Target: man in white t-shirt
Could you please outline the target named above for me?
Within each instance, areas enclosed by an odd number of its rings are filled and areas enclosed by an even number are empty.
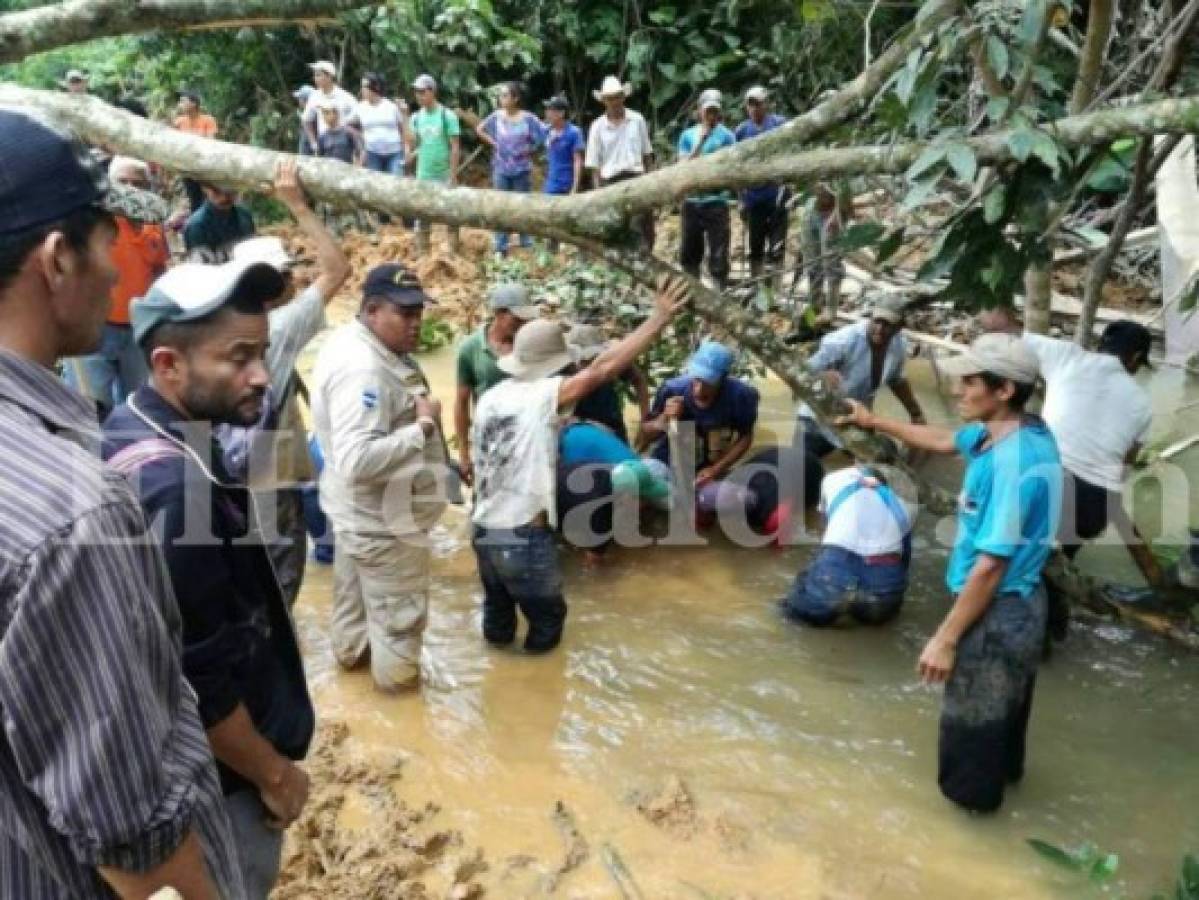
[[[820,551],[804,573],[798,575],[782,605],[783,612],[791,618],[813,626],[831,626],[845,615],[862,624],[883,624],[898,614],[907,589],[912,509],[900,499],[878,471],[856,465],[830,473],[822,482],[819,508],[825,517],[826,526]]]
[[[1084,543],[1101,535],[1110,523],[1114,525],[1142,573],[1153,587],[1161,585],[1163,576],[1158,563],[1123,506],[1121,494],[1127,466],[1134,462],[1150,427],[1152,416],[1148,395],[1133,377],[1147,362],[1152,339],[1147,327],[1124,319],[1107,325],[1096,351],[1088,351],[1071,342],[1025,333],[1024,341],[1039,359],[1046,390],[1042,414],[1058,445],[1066,480],[1059,538],[1066,556],[1072,560]]]
[[[322,104],[332,103],[338,112],[338,122],[347,123],[354,112],[357,102],[355,96],[336,84],[337,68],[332,62],[323,60],[310,64],[316,89],[308,98],[302,117],[302,125],[310,146],[314,152],[318,152],[320,135],[324,134],[328,127],[321,113]]]
[[[596,389],[620,377],[653,342],[689,299],[689,289],[683,279],[660,280],[652,314],[644,323],[579,371],[559,323],[542,320],[530,321],[515,336],[512,352],[499,359],[498,367],[510,376],[482,395],[476,409],[471,438],[475,492],[472,540],[484,592],[483,633],[488,643],[505,647],[516,638],[518,606],[529,623],[524,649],[532,654],[551,651],[560,641],[567,611],[555,546],[557,450],[559,417]]]
[[[622,82],[614,76],[607,76],[599,90],[592,93],[605,107],[605,114],[592,122],[588,135],[584,164],[591,171],[595,188],[637,177],[650,171],[653,164],[653,148],[645,119],[641,114],[626,107],[625,101],[632,88],[631,84]],[[634,226],[640,230],[647,251],[652,251],[655,238],[653,214],[647,213],[637,217]]]

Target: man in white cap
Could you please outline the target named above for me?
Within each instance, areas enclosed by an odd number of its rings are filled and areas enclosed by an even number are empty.
[[[302,389],[296,369],[297,356],[326,325],[325,309],[351,273],[345,253],[307,203],[294,161],[281,162],[275,179],[274,196],[290,210],[301,231],[316,249],[317,277],[298,294],[293,271],[295,262],[278,237],[255,237],[234,246],[232,260],[266,262],[282,274],[286,286],[281,294],[268,303],[269,340],[265,359],[270,381],[262,417],[252,429],[226,429],[220,436],[228,467],[261,495],[258,511],[264,516],[276,509],[275,521],[259,523],[271,546],[271,553],[288,607],[295,604],[303,577],[307,548],[300,492],[300,484],[316,479],[308,450],[307,437],[297,400]]]
[[[589,131],[584,163],[592,172],[594,186],[598,187],[637,177],[652,169],[654,153],[647,125],[641,114],[626,108],[625,101],[633,86],[623,83],[615,76],[607,76],[593,96],[605,106],[605,114],[594,121]],[[646,250],[651,252],[654,242],[654,218],[650,212],[639,217],[638,225]]]
[[[907,355],[907,344],[902,332],[904,319],[904,301],[900,296],[882,295],[870,306],[870,319],[844,326],[825,336],[806,364],[809,372],[821,375],[829,388],[840,395],[872,407],[878,391],[884,385],[889,387],[916,424],[925,424],[924,414],[904,373]],[[807,403],[799,407],[793,445],[820,460],[842,446],[834,431],[819,424]]]
[[[481,325],[459,345],[456,357],[455,433],[459,456],[460,473],[468,485],[472,482],[471,446],[470,442],[472,405],[476,405],[483,394],[508,376],[498,367],[498,359],[511,353],[514,338],[523,326],[540,315],[539,307],[530,299],[526,286],[513,282],[504,282],[493,287],[487,296],[492,318]]]
[[[1063,472],[1055,440],[1044,422],[1024,410],[1040,373],[1038,359],[1017,335],[991,334],[978,338],[963,355],[943,363],[943,372],[960,377],[957,412],[967,424],[957,431],[881,418],[857,401],[850,400],[851,413],[837,422],[886,434],[918,449],[964,457],[966,469],[959,498],[958,530],[945,577],[954,600],[951,609],[922,652],[918,668],[925,683],[945,683],[939,738],[939,782],[943,795],[971,811],[992,812],[1001,805],[1006,785],[1020,780],[1024,772],[1025,740],[1037,669],[1046,629],[1047,601],[1041,575],[1058,529]]]
[[[729,269],[730,221],[729,209],[730,193],[721,189],[686,197],[682,205],[681,224],[680,266],[694,277],[698,278],[707,245],[708,270],[721,291],[726,287]],[[713,153],[736,143],[735,135],[722,123],[722,96],[718,90],[708,89],[701,93],[697,106],[699,122],[686,129],[681,135],[678,146],[679,161],[685,161]]]
[[[784,261],[788,223],[787,204],[789,193],[785,185],[767,183],[745,189],[741,192],[740,210],[748,232],[749,257],[751,273],[755,277],[761,274],[765,263],[769,263],[773,270],[781,271]],[[769,96],[765,87],[753,86],[746,92],[744,100],[747,117],[734,131],[738,142],[750,140],[785,124],[786,120],[781,116],[769,111]]]
[[[83,95],[87,94],[89,90],[89,77],[83,72],[77,69],[71,69],[66,74],[62,85],[68,93]]]
[[[555,546],[558,418],[601,385],[614,379],[651,345],[689,298],[686,281],[661,279],[652,314],[643,324],[576,374],[566,374],[575,364],[559,324],[543,320],[528,323],[516,336],[512,353],[499,360],[499,367],[511,377],[484,394],[476,411],[472,437],[475,483],[472,539],[484,592],[483,635],[491,645],[506,646],[516,639],[518,606],[529,623],[523,648],[530,653],[548,652],[559,644],[567,611]]]
[[[405,133],[406,145],[406,164],[414,169],[417,180],[456,186],[460,162],[461,142],[461,127],[457,114],[439,102],[437,81],[430,75],[422,74],[415,79],[412,85],[419,107],[418,111],[409,118],[409,127]],[[419,253],[428,253],[431,247],[431,222],[417,220],[415,228]],[[457,225],[447,225],[447,244],[450,252],[456,253],[460,245],[460,233]]]
[[[378,689],[391,692],[419,686],[422,637],[427,617],[431,530],[445,509],[447,462],[441,432],[441,403],[430,396],[424,374],[411,354],[419,344],[423,308],[428,300],[418,279],[400,264],[386,263],[367,273],[358,317],[328,336],[314,368],[312,397],[313,421],[325,461],[320,488],[321,505],[333,524],[337,543],[331,639],[338,663],[349,670],[368,660]]]
[[[302,116],[302,125],[310,147],[315,150],[319,145],[319,137],[324,134],[327,126],[321,114],[322,103],[332,103],[338,112],[339,121],[343,123],[349,120],[355,109],[357,101],[355,97],[337,84],[337,68],[333,62],[322,60],[309,64],[316,88],[307,99]]]

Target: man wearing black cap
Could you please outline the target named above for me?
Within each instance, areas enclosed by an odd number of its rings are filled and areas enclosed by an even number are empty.
[[[245,892],[209,746],[179,660],[180,618],[159,550],[149,536],[141,508],[125,480],[101,467],[98,457],[100,439],[92,404],[69,389],[52,371],[56,358],[89,353],[98,347],[117,273],[109,254],[116,232],[111,213],[113,194],[78,143],[21,111],[0,108],[0,450],[7,463],[0,471],[0,492],[8,510],[0,520],[0,590],[6,609],[0,620],[0,861],[0,896],[50,898],[145,897],[170,884],[191,898],[240,897]]]
[[[1161,568],[1124,507],[1121,492],[1128,465],[1134,464],[1153,419],[1148,395],[1133,376],[1147,364],[1152,338],[1147,327],[1126,319],[1108,324],[1095,351],[1087,351],[1074,343],[1026,333],[1023,340],[1038,357],[1046,389],[1042,415],[1058,443],[1066,478],[1060,538],[1065,555],[1072,560],[1085,542],[1098,538],[1111,523],[1114,527],[1149,584],[1156,587],[1164,583]],[[1053,621],[1060,627],[1061,609],[1055,609]]]
[[[441,402],[430,397],[424,374],[411,354],[419,345],[423,309],[428,300],[418,279],[400,264],[383,264],[372,269],[365,280],[358,318],[329,335],[315,364],[312,393],[314,426],[325,460],[320,486],[321,504],[333,524],[337,543],[331,641],[339,664],[348,669],[369,660],[374,681],[381,690],[393,691],[416,687],[420,678],[420,652],[427,611],[427,586],[430,555],[428,534],[445,509],[446,453],[441,431]]]

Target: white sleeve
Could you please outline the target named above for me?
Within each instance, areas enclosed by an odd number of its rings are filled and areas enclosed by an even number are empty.
[[[273,390],[280,396],[295,367],[297,358],[304,348],[326,325],[324,298],[315,285],[311,285],[290,302],[270,312],[268,318],[269,342],[266,354],[266,362]]]
[[[312,124],[316,122],[318,117],[317,98],[317,92],[310,97],[301,116],[302,120],[305,124]]]
[[[1025,332],[1023,336],[1023,341],[1038,358],[1041,368],[1041,375],[1047,381],[1058,373],[1062,367],[1070,361],[1078,353],[1086,352],[1072,342],[1052,338],[1042,335]]]
[[[334,374],[325,387],[330,423],[331,448],[325,448],[331,464],[341,477],[356,483],[368,483],[384,480],[424,451],[425,435],[421,425],[414,423],[389,432],[390,406],[397,398],[382,389],[378,375],[368,368],[355,371]]]
[[[654,155],[653,146],[650,137],[647,124],[645,118],[641,117],[638,125],[643,145],[643,156],[650,156]]]
[[[597,169],[601,167],[600,154],[600,144],[597,119],[597,121],[593,122],[588,132],[588,138],[586,146],[585,163],[585,168]]]

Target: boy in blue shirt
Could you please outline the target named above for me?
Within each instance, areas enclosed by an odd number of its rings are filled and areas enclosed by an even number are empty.
[[[557,95],[546,101],[546,146],[547,170],[543,189],[544,193],[552,195],[567,195],[577,193],[581,184],[586,141],[581,130],[569,120],[569,103],[563,95]],[[552,239],[549,244],[550,252],[558,252],[558,242]]]
[[[710,193],[688,196],[682,206],[680,265],[687,272],[698,279],[707,243],[708,270],[722,291],[726,285],[729,271],[730,222],[729,205],[730,194],[724,190]],[[699,123],[684,130],[678,145],[679,161],[685,161],[713,153],[736,143],[735,135],[721,123],[722,99],[719,91],[710,89],[703,92],[698,103]]]
[[[945,683],[939,742],[939,784],[944,795],[970,811],[992,812],[1002,804],[1005,786],[1023,776],[1026,733],[1038,662],[1045,635],[1047,601],[1041,577],[1059,523],[1062,471],[1056,443],[1043,421],[1024,412],[1039,372],[1038,359],[1016,335],[984,334],[965,353],[943,364],[942,371],[961,377],[957,411],[968,424],[957,431],[885,419],[850,400],[851,413],[838,421],[887,434],[917,449],[960,454],[967,461],[958,511],[958,532],[945,577],[954,602],[947,616],[925,647],[917,666],[925,683]]]

